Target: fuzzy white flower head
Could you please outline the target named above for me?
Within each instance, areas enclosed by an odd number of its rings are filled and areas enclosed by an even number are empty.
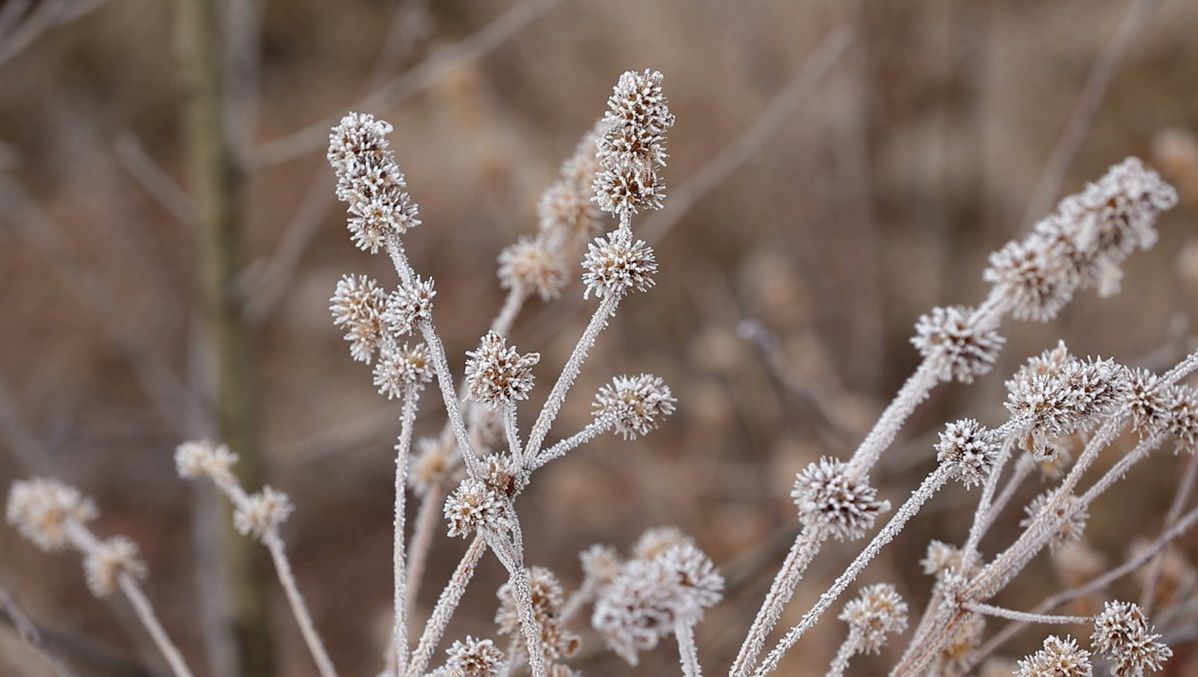
[[[94,503],[74,488],[51,479],[36,478],[29,480],[20,480],[12,483],[8,497],[6,513],[7,522],[18,529],[21,535],[43,550],[57,550],[67,545],[70,537],[69,532],[72,527],[81,525],[97,517],[98,511]]]
[[[410,282],[403,283],[387,297],[383,318],[395,334],[402,335],[412,333],[420,323],[430,321],[432,316],[432,301],[436,294],[433,280],[414,276]]]
[[[1093,648],[1114,663],[1113,673],[1119,677],[1138,676],[1148,671],[1159,671],[1166,660],[1173,655],[1171,649],[1159,641],[1160,635],[1155,633],[1139,606],[1133,603],[1116,601],[1106,603],[1102,612],[1095,617],[1091,643]]]
[[[1087,429],[1124,401],[1128,392],[1125,369],[1109,360],[1085,360],[1071,359],[1056,373],[1035,374],[1008,382],[1008,396],[1005,405],[1014,418],[1026,426],[1030,440],[1023,445],[1037,456],[1051,442],[1079,431]]]
[[[119,587],[122,577],[127,576],[133,579],[141,579],[147,575],[146,565],[138,558],[138,547],[130,540],[120,535],[97,544],[87,554],[84,561],[84,568],[88,588],[96,597],[103,598],[109,596]]]
[[[848,541],[860,538],[872,528],[878,516],[890,509],[890,502],[877,499],[877,492],[868,482],[868,478],[855,478],[850,475],[847,464],[839,460],[823,457],[797,474],[791,495],[799,511],[799,519],[806,529],[815,529],[822,538],[834,538],[840,541]]]
[[[505,338],[494,332],[490,332],[483,338],[477,350],[468,351],[465,374],[468,397],[492,409],[526,399],[534,384],[533,367],[541,360],[538,353],[521,354],[513,347],[508,347]]]
[[[592,293],[601,298],[612,296],[620,297],[634,290],[643,293],[655,285],[653,277],[658,270],[653,250],[643,241],[634,239],[626,229],[619,229],[610,235],[597,237],[589,245],[583,261],[584,272],[582,280],[585,286],[584,298],[588,298]]]
[[[345,328],[344,339],[351,344],[350,351],[354,360],[369,364],[385,333],[383,313],[385,309],[386,295],[375,281],[365,276],[346,275],[341,278],[330,301],[330,309],[335,326]]]
[[[564,592],[555,575],[545,567],[532,567],[529,571],[529,588],[533,619],[539,628],[545,660],[549,663],[573,656],[581,646],[581,639],[567,628],[560,617],[564,600]],[[500,634],[512,636],[523,652],[527,650],[524,644],[519,606],[516,601],[512,583],[508,582],[499,588],[497,595],[500,602],[495,618]]]
[[[1059,241],[1034,231],[1024,239],[1010,242],[989,257],[989,266],[984,273],[984,279],[994,285],[1011,309],[1011,313],[1016,319],[1046,322],[1054,318],[1071,299],[1078,285],[1077,273],[1070,263],[1068,250],[1062,250]]]
[[[1042,649],[1019,661],[1016,677],[1089,677],[1093,674],[1090,659],[1090,652],[1080,648],[1075,640],[1068,636],[1064,639],[1051,635],[1044,640]]]
[[[910,340],[925,359],[933,360],[937,366],[941,380],[954,380],[964,383],[972,383],[974,378],[990,371],[996,361],[1004,341],[994,328],[980,327],[972,309],[961,306],[936,307],[930,313],[922,316],[915,325],[916,335]]]
[[[632,550],[633,557],[637,559],[649,560],[654,559],[675,547],[683,545],[690,545],[694,543],[693,539],[676,527],[668,526],[659,526],[645,530],[635,543]]]
[[[521,289],[537,293],[544,302],[557,298],[569,280],[569,268],[563,256],[562,248],[551,244],[550,240],[544,237],[530,238],[525,237],[504,249],[499,256],[499,266],[498,273],[502,287],[506,289]]]
[[[621,561],[615,549],[609,546],[596,544],[591,546],[579,554],[579,558],[586,583],[596,587],[604,586],[610,583],[620,571]]]
[[[602,210],[625,218],[642,209],[661,209],[664,187],[657,171],[666,162],[665,133],[674,123],[674,115],[670,112],[661,87],[662,74],[647,70],[641,73],[629,71],[621,75],[608,102],[608,110],[603,120],[606,127],[596,144],[598,160],[601,168],[595,176],[593,184],[596,202]]]
[[[231,476],[233,466],[238,460],[238,456],[229,450],[226,445],[218,445],[206,440],[184,442],[176,448],[175,457],[177,471],[180,477],[186,479],[202,477],[224,480]]]
[[[1128,369],[1125,377],[1128,385],[1127,408],[1131,415],[1133,430],[1150,433],[1158,431],[1169,424],[1172,399],[1175,392],[1172,387],[1162,382],[1159,376],[1146,369]]]
[[[248,496],[244,502],[238,506],[234,514],[234,525],[239,533],[261,539],[279,527],[294,511],[294,507],[287,495],[268,486],[264,486],[260,492]]]
[[[476,639],[468,635],[464,641],[455,641],[447,651],[448,658],[447,667],[448,676],[457,677],[497,677],[503,673],[504,665],[504,653],[489,639]]]
[[[386,136],[392,131],[391,125],[365,114],[349,113],[331,132],[327,157],[338,178],[337,198],[348,204],[348,225],[352,239],[359,248],[375,253],[386,245],[388,238],[404,234],[408,229],[419,225],[418,208],[406,191],[406,182],[392,156]]]
[[[466,478],[459,485],[446,499],[444,507],[444,514],[448,524],[448,533],[449,537],[466,536],[480,529],[500,530],[504,525],[506,517],[506,507],[504,499],[482,481]]]
[[[1198,449],[1198,391],[1191,387],[1183,385],[1174,385],[1168,389],[1168,431],[1175,439],[1179,448],[1192,452]]]
[[[629,440],[645,435],[657,428],[661,420],[674,412],[676,400],[672,395],[670,389],[661,378],[647,374],[642,374],[635,376],[618,376],[598,390],[592,406],[592,412],[596,419],[610,421],[619,435]]]
[[[416,453],[412,455],[408,475],[408,482],[417,496],[423,496],[434,486],[451,479],[454,473],[460,469],[460,465],[455,464],[453,455],[456,448],[452,438],[426,437],[416,441]]]
[[[596,600],[592,616],[592,625],[603,637],[608,647],[631,665],[637,665],[639,652],[654,649],[660,640],[673,631],[675,594],[674,577],[655,559],[650,560],[634,559],[627,562],[612,583],[602,589]]]
[[[992,432],[973,419],[961,419],[947,425],[936,445],[938,461],[952,469],[954,475],[968,488],[985,483],[996,462],[1000,447]]]
[[[722,599],[725,581],[709,557],[691,543],[674,546],[655,558],[665,570],[674,576],[677,585],[675,612],[676,617],[681,617],[688,623],[696,623],[701,619],[703,610],[715,606]]]
[[[413,346],[407,344],[399,345],[390,343],[382,348],[379,359],[374,368],[373,375],[373,382],[381,394],[390,399],[401,398],[409,388],[421,388],[432,379],[433,371],[427,349],[424,345],[419,343]]]
[[[594,200],[602,211],[619,215],[634,214],[644,209],[660,210],[664,205],[664,186],[657,171],[633,165],[626,165],[600,171],[594,179],[593,186],[595,195]]]
[[[593,180],[595,166],[593,160],[587,168],[573,168],[584,183],[571,179],[563,179],[556,182],[544,192],[537,206],[539,225],[542,234],[552,243],[578,243],[598,235],[601,227],[599,210],[591,198],[590,187]]]
[[[1085,508],[1079,505],[1080,500],[1077,496],[1065,496],[1053,512],[1052,519],[1064,519],[1052,537],[1050,544],[1050,550],[1054,553],[1064,546],[1080,540],[1084,534],[1089,515]],[[1035,497],[1025,508],[1026,517],[1019,522],[1019,526],[1026,528],[1030,527],[1039,516],[1047,509],[1049,501],[1056,492],[1050,490]]]
[[[885,644],[889,635],[902,633],[906,629],[908,622],[908,606],[891,584],[880,583],[863,588],[857,598],[846,604],[839,618],[848,624],[850,635],[857,643],[859,653],[878,654]]]

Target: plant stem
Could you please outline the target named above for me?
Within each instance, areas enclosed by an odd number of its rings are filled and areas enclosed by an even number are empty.
[[[402,674],[406,667],[408,656],[408,635],[406,605],[405,536],[405,518],[406,478],[413,428],[416,415],[419,393],[416,387],[410,386],[405,389],[399,438],[396,447],[396,459],[393,528],[393,602],[394,624],[392,639],[393,651],[397,665],[396,674]]]
[[[486,548],[484,537],[478,533],[463,555],[451,577],[441,594],[427,622],[416,649],[413,653],[406,674],[410,677],[419,677],[425,673],[432,655],[441,639],[452,616],[465,591]]]
[[[285,592],[294,616],[300,628],[301,633],[322,677],[336,677],[337,673],[316,630],[312,619],[294,578],[290,563],[287,557],[282,540],[274,528],[265,533],[262,540],[271,555],[281,584]]]

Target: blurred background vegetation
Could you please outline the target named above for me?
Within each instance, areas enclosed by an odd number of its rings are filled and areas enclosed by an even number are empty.
[[[390,622],[391,450],[400,408],[380,398],[328,319],[328,297],[341,273],[368,273],[391,285],[389,263],[352,247],[322,149],[329,123],[362,106],[395,124],[393,144],[425,223],[406,238],[414,266],[438,280],[437,322],[456,371],[502,301],[494,259],[503,246],[536,227],[535,204],[578,139],[599,117],[613,81],[623,69],[660,69],[678,122],[671,134],[666,208],[657,219],[658,286],[629,300],[598,346],[555,430],[569,434],[589,420],[587,394],[613,374],[641,370],[663,375],[680,399],[680,412],[659,431],[632,444],[610,435],[552,465],[521,499],[529,563],[551,567],[570,588],[580,577],[576,553],[597,541],[626,549],[648,526],[675,525],[694,535],[730,577],[730,597],[698,630],[701,653],[713,673],[726,668],[788,543],[796,515],[787,495],[794,472],[821,455],[849,454],[917,360],[908,339],[914,319],[933,305],[978,302],[987,254],[1029,226],[1047,184],[1052,201],[1129,155],[1144,157],[1180,189],[1183,205],[1164,216],[1158,247],[1129,261],[1122,294],[1104,301],[1085,294],[1051,325],[1009,324],[1003,365],[971,387],[945,386],[915,416],[873,480],[886,498],[900,500],[934,463],[930,440],[946,418],[966,414],[992,424],[1004,420],[1002,379],[1022,360],[1064,338],[1072,350],[1162,368],[1186,350],[1198,301],[1198,144],[1198,4],[1185,0],[933,1],[523,0],[483,3],[454,0],[225,0],[69,2],[6,0],[0,16],[70,18],[0,33],[0,486],[39,472],[76,484],[101,505],[100,533],[126,533],[139,543],[152,571],[146,588],[194,666],[207,675],[234,664],[213,625],[214,553],[236,546],[216,526],[216,501],[176,478],[171,455],[178,441],[197,434],[239,439],[243,455],[260,457],[259,478],[290,493],[299,509],[285,530],[301,585],[334,659],[346,675],[377,672]],[[142,634],[86,591],[76,556],[44,554],[0,527],[0,586],[63,641],[160,669]],[[1087,556],[1110,565],[1125,557],[1134,536],[1158,531],[1183,460],[1165,454],[1146,463],[1091,516]],[[966,495],[954,488],[870,568],[865,581],[889,580],[920,607],[930,583],[917,564],[929,539],[964,540]],[[577,284],[556,304],[532,303],[515,327],[515,345],[543,353],[537,404],[586,322]],[[1126,44],[1058,185],[1045,174],[1094,69],[1129,24]],[[308,657],[269,572],[263,577],[275,665],[235,670],[312,675]],[[448,636],[491,636],[501,566],[487,557]],[[584,633],[584,674],[673,674],[676,660],[667,644],[630,669]],[[1028,608],[1076,575],[1042,557],[1004,597],[1006,606]],[[785,674],[822,673],[844,629],[829,620],[787,659]],[[857,550],[851,545],[828,548],[791,603],[792,621]],[[439,536],[420,606],[425,614],[465,544]],[[9,628],[0,627],[0,675],[42,675]],[[829,35],[848,35],[849,45],[821,67],[810,62]],[[417,425],[422,433],[441,429],[440,408],[429,405]],[[1170,669],[1177,675],[1198,669],[1183,642]],[[1013,535],[1014,516],[986,544],[992,551]],[[1018,657],[1042,638],[1031,631],[1009,648]],[[1179,577],[1198,541],[1178,548]],[[204,67],[223,75],[206,95]]]

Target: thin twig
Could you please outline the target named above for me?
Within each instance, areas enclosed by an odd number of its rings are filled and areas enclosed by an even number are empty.
[[[336,671],[315,628],[313,621],[297,585],[281,538],[273,527],[263,537],[263,541],[270,553],[280,582],[286,594],[294,616],[300,628],[301,633],[322,677],[336,677]]]

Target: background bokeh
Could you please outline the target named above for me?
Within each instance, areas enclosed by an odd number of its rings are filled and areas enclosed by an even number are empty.
[[[933,305],[979,302],[986,255],[1029,226],[1028,206],[1090,71],[1132,5],[1155,5],[1124,54],[1057,196],[1075,190],[1130,154],[1146,159],[1180,189],[1183,203],[1162,219],[1160,244],[1128,261],[1123,292],[1110,300],[1084,294],[1050,325],[1011,323],[1000,368],[970,387],[947,385],[920,409],[873,479],[887,499],[899,501],[932,465],[931,439],[944,420],[964,413],[992,423],[1004,420],[1002,380],[1020,361],[1063,338],[1075,352],[1165,367],[1185,350],[1198,291],[1198,144],[1198,4],[1185,0],[1150,2],[947,0],[880,2],[540,0],[535,17],[492,46],[462,42],[528,2],[227,0],[233,128],[244,163],[244,273],[239,280],[252,333],[258,423],[269,483],[290,493],[298,507],[285,532],[303,592],[343,674],[377,673],[389,623],[392,446],[399,409],[376,394],[367,368],[352,361],[326,310],[334,283],[344,273],[367,273],[391,284],[389,262],[351,246],[321,145],[280,162],[270,142],[343,113],[382,83],[407,77],[403,99],[371,107],[395,126],[393,144],[425,223],[406,238],[415,267],[438,281],[436,319],[456,371],[502,301],[494,258],[504,245],[536,228],[535,204],[582,133],[593,124],[618,73],[631,67],[660,69],[678,122],[669,139],[668,193],[694,199],[689,205],[666,201],[656,289],[629,299],[598,345],[554,432],[567,435],[588,421],[588,394],[615,373],[651,370],[673,386],[681,409],[660,431],[633,443],[609,435],[547,468],[520,501],[530,563],[551,567],[570,589],[580,577],[576,553],[595,542],[627,549],[648,526],[676,525],[694,536],[734,581],[729,598],[697,631],[708,671],[725,670],[785,549],[795,510],[787,495],[794,472],[821,455],[848,455],[918,359],[907,341],[915,318]],[[190,431],[156,408],[135,368],[153,362],[183,385],[203,380],[205,365],[194,354],[198,307],[184,154],[178,20],[174,3],[107,0],[75,20],[50,28],[0,64],[0,484],[44,472],[79,486],[102,507],[97,531],[136,539],[152,571],[145,586],[191,662],[209,675],[199,619],[197,494],[174,474],[171,451]],[[0,527],[0,582],[33,617],[50,628],[102,642],[157,668],[157,659],[127,613],[88,594],[76,555],[43,553]],[[1156,534],[1185,459],[1165,454],[1142,465],[1094,511],[1087,537],[1095,558],[1117,564],[1138,537]],[[971,511],[963,490],[946,491],[867,572],[866,581],[891,580],[918,607],[930,585],[917,563],[929,538],[962,541]],[[556,304],[531,303],[512,332],[515,345],[543,353],[533,404],[539,404],[589,314],[576,282]],[[490,635],[502,568],[488,555],[448,636]],[[668,642],[630,669],[586,631],[580,666],[585,674],[673,674],[676,658]],[[853,39],[825,77],[806,83],[775,122],[760,117],[805,71],[806,58],[839,26]],[[830,618],[786,660],[784,674],[821,674],[844,629]],[[1025,609],[1069,581],[1043,556],[1001,601]],[[839,545],[826,549],[790,607],[793,621],[857,550]],[[275,596],[282,675],[314,674],[280,593]],[[693,181],[755,125],[768,136],[712,186]],[[439,535],[421,605],[426,611],[465,545]],[[43,667],[0,625],[0,675],[40,675]],[[443,424],[437,400],[428,396],[417,429],[431,435]],[[1173,675],[1198,670],[1184,641],[1174,646]],[[1014,511],[985,545],[992,551],[1015,533]],[[1008,649],[1019,657],[1042,638],[1030,631]],[[883,671],[885,660],[861,659],[862,675]],[[1017,506],[1041,489],[1028,485]]]

